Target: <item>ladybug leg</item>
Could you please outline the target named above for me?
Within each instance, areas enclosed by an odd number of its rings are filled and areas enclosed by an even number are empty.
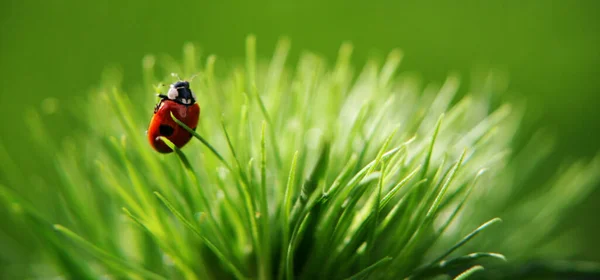
[[[154,109],[154,114],[156,114],[160,106],[164,99],[161,99],[156,105]]]

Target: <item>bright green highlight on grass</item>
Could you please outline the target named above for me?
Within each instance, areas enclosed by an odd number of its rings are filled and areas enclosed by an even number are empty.
[[[463,280],[472,275],[486,276],[484,267],[504,267],[507,261],[517,263],[541,256],[568,256],[559,241],[564,238],[555,223],[562,213],[588,193],[599,175],[600,159],[572,164],[545,183],[539,193],[523,194],[519,190],[536,164],[551,152],[551,140],[538,133],[525,148],[513,152],[513,139],[519,128],[521,110],[508,104],[492,105],[495,95],[505,87],[490,74],[482,87],[463,94],[457,77],[451,75],[443,84],[422,86],[412,77],[396,73],[403,53],[393,50],[384,61],[370,60],[358,73],[350,62],[352,47],[344,43],[334,66],[314,54],[304,53],[293,70],[286,63],[290,42],[281,39],[271,60],[265,62],[256,57],[256,39],[248,36],[245,64],[221,65],[215,56],[201,57],[193,45],[185,45],[183,63],[166,60],[156,67],[156,58],[149,56],[143,62],[144,79],[133,92],[122,92],[118,77],[108,76],[86,105],[88,132],[66,143],[57,159],[57,171],[63,180],[47,196],[53,203],[40,204],[11,185],[0,188],[3,200],[12,207],[14,216],[45,244],[33,259],[46,265],[46,269],[31,274],[47,277],[61,275],[76,279],[105,277],[145,279],[411,279],[438,276]],[[202,110],[197,132],[185,127],[197,139],[180,150],[164,139],[176,152],[164,156],[151,150],[144,133],[153,109],[155,84],[173,82],[168,78],[157,78],[158,72],[186,75],[200,74],[191,84]],[[36,135],[43,134],[44,125],[37,123]]]

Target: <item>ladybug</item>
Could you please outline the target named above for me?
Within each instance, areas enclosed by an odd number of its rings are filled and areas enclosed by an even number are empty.
[[[155,107],[153,116],[150,123],[147,133],[150,144],[154,149],[160,153],[167,153],[174,152],[158,136],[164,137],[171,141],[176,147],[180,148],[190,141],[192,134],[176,123],[171,117],[171,113],[179,120],[195,131],[199,120],[200,108],[196,101],[195,95],[190,89],[188,81],[178,81],[170,85],[167,95],[157,94],[161,99]]]

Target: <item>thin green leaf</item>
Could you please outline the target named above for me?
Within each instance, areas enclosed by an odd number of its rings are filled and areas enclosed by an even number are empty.
[[[261,141],[260,180],[260,194],[259,198],[260,204],[260,220],[262,227],[261,231],[262,234],[261,243],[257,249],[262,255],[259,259],[259,278],[266,279],[270,273],[271,261],[271,242],[269,225],[270,221],[267,194],[267,183],[266,166],[267,162],[265,132],[267,123],[263,122],[261,133]]]
[[[385,164],[382,162],[381,167],[382,173],[378,183],[377,194],[375,198],[375,204],[372,209],[371,215],[375,217],[372,220],[370,225],[371,229],[368,234],[366,246],[367,246],[365,256],[365,260],[370,260],[372,253],[373,249],[375,246],[374,242],[375,242],[377,228],[378,226],[380,205],[383,186],[383,182],[385,177]]]
[[[392,258],[388,256],[383,258],[366,268],[362,270],[356,274],[345,279],[350,280],[356,280],[363,279],[376,269],[383,265],[392,260]]]
[[[287,252],[290,241],[290,227],[293,226],[290,222],[290,218],[292,195],[293,193],[292,188],[295,182],[296,168],[298,156],[297,150],[294,154],[290,168],[284,196],[284,201],[282,209],[283,211],[283,221],[282,219],[283,227],[283,236],[281,245],[282,255],[280,262],[279,275],[279,279],[282,279],[284,275],[284,271],[286,270],[286,265],[288,262],[288,256]]]
[[[190,222],[165,198],[158,192],[153,192],[169,210],[189,229],[202,239],[203,241],[224,264],[229,268],[236,278],[241,279],[247,279],[236,266],[224,255],[220,249],[219,249],[209,240]]]
[[[95,256],[100,260],[120,271],[127,273],[134,273],[144,277],[148,279],[167,279],[164,277],[159,275],[135,265],[130,262],[123,260],[107,252],[96,246],[70,230],[66,228],[61,225],[55,224],[54,229],[77,243]]]
[[[207,141],[200,135],[195,131],[187,126],[186,124],[182,122],[174,116],[172,112],[171,113],[171,117],[176,123],[182,127],[196,138],[201,141],[202,145],[203,144],[218,158],[228,169],[232,170],[232,169],[229,164],[219,152]]]
[[[471,276],[477,272],[485,270],[484,269],[484,267],[480,265],[475,265],[477,266],[474,266],[465,271],[453,279],[456,280],[463,280],[467,279]]]
[[[494,224],[498,223],[502,221],[500,218],[494,218],[489,221],[483,224],[463,238],[457,243],[448,250],[433,261],[431,262],[433,263],[437,263],[441,261],[441,260],[445,258],[457,249],[459,248],[468,242],[478,234],[490,226]]]
[[[158,138],[162,141],[172,150],[176,153],[177,157],[178,157],[185,168],[190,171],[194,171],[189,161],[185,155],[179,148],[175,146],[175,144],[171,142],[168,138],[162,136],[158,136]]]
[[[318,183],[323,177],[326,171],[328,164],[329,160],[330,148],[329,143],[325,143],[322,149],[318,160],[311,174],[304,184],[301,189],[300,194],[295,203],[292,209],[290,216],[290,220],[292,224],[296,223],[296,222],[305,208],[306,203],[315,190]]]
[[[421,179],[425,178],[427,174],[433,152],[434,145],[436,141],[442,122],[444,115],[442,114],[439,118],[434,129],[433,136],[432,136],[428,151],[423,164],[423,167],[421,175]]]

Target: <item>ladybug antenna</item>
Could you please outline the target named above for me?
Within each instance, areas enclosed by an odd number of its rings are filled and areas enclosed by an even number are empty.
[[[200,73],[197,73],[188,78],[188,82],[190,82],[196,77],[200,75]]]
[[[174,77],[176,77],[180,82],[182,80],[177,73],[171,73],[171,76]]]

